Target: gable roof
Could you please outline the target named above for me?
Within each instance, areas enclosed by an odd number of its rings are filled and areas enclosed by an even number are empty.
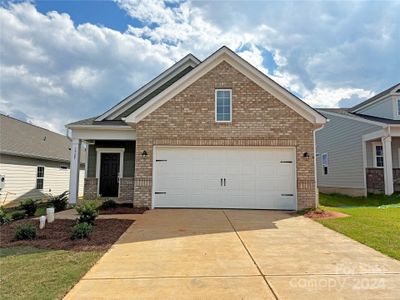
[[[400,88],[400,83],[398,83],[394,85],[385,90],[366,100],[356,105],[351,108],[350,109],[351,112],[356,112],[370,105],[376,101],[392,93],[400,93],[400,91],[398,91]]]
[[[10,155],[57,161],[69,163],[70,157],[70,142],[67,137],[57,133],[48,130],[19,120],[2,114],[0,114],[0,153]],[[84,159],[84,155],[81,155],[82,159]]]
[[[306,119],[312,123],[317,124],[325,124],[326,118],[316,110],[311,107],[267,76],[243,59],[241,57],[225,46],[224,46],[211,55],[190,72],[184,76],[140,107],[135,110],[128,116],[121,119],[128,123],[137,123],[149,114],[168,101],[177,94],[190,85],[221,62],[225,61],[231,65],[261,87],[273,95],[282,102],[297,112]]]
[[[120,119],[127,116],[123,113],[131,114],[130,113],[148,101],[178,80],[187,73],[197,66],[201,62],[193,54],[189,54],[152,80],[127,97],[101,115],[95,118],[95,121],[98,121]]]

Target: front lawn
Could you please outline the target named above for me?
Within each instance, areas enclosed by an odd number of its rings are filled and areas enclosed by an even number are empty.
[[[396,194],[389,197],[381,195],[372,195],[366,198],[362,197],[352,197],[341,195],[330,195],[320,194],[320,204],[322,209],[341,212],[351,216],[343,218],[319,220],[317,221],[330,228],[354,239],[400,261],[400,207],[395,207],[400,205],[400,195]]]
[[[89,251],[83,252],[59,250],[47,250],[24,246],[25,247],[0,248],[0,261],[1,299],[55,299],[62,298],[67,291],[72,288],[97,260],[103,255],[104,251]]]

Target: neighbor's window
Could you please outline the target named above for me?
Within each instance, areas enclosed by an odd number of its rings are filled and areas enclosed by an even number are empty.
[[[326,175],[328,174],[328,155],[327,153],[323,153],[321,158],[323,170],[323,174]]]
[[[232,91],[229,89],[217,89],[215,93],[215,118],[217,122],[231,122],[232,118],[231,113],[232,115]]]
[[[44,166],[37,166],[37,172],[36,185],[36,189],[43,189],[44,181]]]
[[[384,166],[383,153],[383,148],[382,144],[374,144],[374,161],[375,167],[382,167]]]
[[[400,99],[397,99],[397,112],[399,116],[400,114]]]

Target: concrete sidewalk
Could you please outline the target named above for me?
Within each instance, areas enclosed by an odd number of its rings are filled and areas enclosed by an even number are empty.
[[[400,294],[400,262],[331,230],[311,220],[283,212],[250,210],[162,209],[147,212],[140,217],[70,292],[65,298],[70,299],[340,299],[397,299]]]

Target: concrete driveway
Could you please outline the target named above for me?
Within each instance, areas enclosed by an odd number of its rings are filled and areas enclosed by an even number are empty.
[[[141,216],[70,292],[65,299],[399,299],[400,291],[400,262],[390,258],[370,248],[328,229],[309,219],[283,212],[246,210],[162,209],[150,211]]]

